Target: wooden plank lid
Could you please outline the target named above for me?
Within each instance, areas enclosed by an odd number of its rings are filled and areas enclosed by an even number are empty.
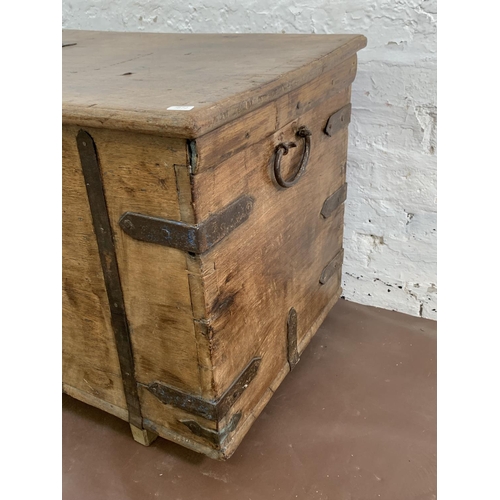
[[[63,36],[63,123],[153,133],[175,137],[196,138],[273,100],[312,80],[354,54],[366,45],[366,38],[361,35],[217,34],[166,34],[101,32],[65,30]]]

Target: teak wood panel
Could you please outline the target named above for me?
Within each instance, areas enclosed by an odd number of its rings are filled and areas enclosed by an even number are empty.
[[[128,414],[114,336],[110,321],[110,311],[86,190],[75,138],[77,130],[70,127],[64,127],[62,137],[62,147],[63,221],[62,228],[63,250],[63,301],[62,308],[63,338],[63,350],[62,357],[64,390],[73,396],[86,401],[105,401],[115,408],[112,412],[126,418]]]
[[[366,37],[359,35],[231,34],[177,34],[96,32],[63,30],[63,42],[77,44],[63,48],[63,123],[102,128],[110,128],[167,135],[173,137],[196,138],[269,103],[319,77],[324,73],[336,67],[366,45]],[[193,106],[190,110],[168,110],[172,106]]]
[[[349,86],[293,121],[271,136],[236,154],[216,168],[193,176],[193,198],[197,217],[204,218],[243,193],[255,197],[254,209],[248,220],[211,251],[199,257],[203,282],[209,346],[214,376],[215,395],[220,395],[254,355],[264,355],[254,386],[267,387],[286,360],[286,323],[290,307],[297,309],[299,341],[338,290],[340,283],[337,275],[322,286],[319,281],[322,270],[341,249],[343,225],[343,206],[326,221],[320,214],[324,200],[345,183],[345,166],[347,151],[347,128],[341,129],[332,138],[323,133],[329,116],[349,102],[350,90]],[[282,141],[295,140],[295,132],[301,124],[311,128],[311,156],[306,172],[296,185],[289,189],[280,189],[271,179],[271,165],[276,145]],[[295,169],[303,146],[298,140],[298,145],[284,160],[284,168]],[[261,379],[265,372],[268,380]]]

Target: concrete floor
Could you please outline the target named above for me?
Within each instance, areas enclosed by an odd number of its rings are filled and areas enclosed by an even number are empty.
[[[146,499],[205,500],[295,500],[424,500],[436,498],[436,322],[339,300],[328,316],[292,373],[288,375],[230,460],[217,462],[159,438],[148,449],[132,441],[128,423],[63,395],[63,500],[141,500]]]

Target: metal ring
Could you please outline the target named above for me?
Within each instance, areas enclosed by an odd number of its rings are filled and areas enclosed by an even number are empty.
[[[275,180],[281,187],[288,188],[296,184],[305,171],[309,159],[311,146],[311,139],[310,141],[311,131],[302,125],[296,132],[296,136],[304,138],[304,149],[299,167],[294,175],[287,180],[283,179],[281,172],[281,160],[283,155],[287,155],[291,147],[296,147],[295,142],[284,142],[279,144],[275,149],[274,172]]]

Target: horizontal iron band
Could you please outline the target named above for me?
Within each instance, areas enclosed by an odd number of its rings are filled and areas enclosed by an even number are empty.
[[[125,233],[137,240],[162,245],[197,254],[201,254],[207,251],[227,236],[236,228],[248,219],[253,207],[254,199],[250,196],[245,195],[237,199],[221,211],[211,215],[207,220],[197,225],[187,224],[183,222],[159,218],[131,212],[124,213],[119,221],[120,226]]]
[[[194,415],[200,416],[211,421],[218,421],[226,415],[234,403],[246,389],[250,383],[255,377],[261,362],[261,357],[255,357],[251,361],[238,377],[218,400],[214,401],[209,401],[199,397],[191,395],[167,385],[156,382],[147,385],[139,383],[164,404],[174,406]]]
[[[342,186],[326,199],[324,203],[321,211],[321,215],[325,218],[329,218],[332,214],[341,204],[345,202],[347,193],[347,183],[344,183]]]
[[[333,136],[335,133],[349,125],[351,117],[351,104],[349,103],[339,110],[330,116],[330,117],[325,128],[325,133],[329,136]]]
[[[344,253],[344,249],[342,248],[328,264],[324,268],[322,272],[319,280],[320,284],[325,284],[336,272],[342,265]]]
[[[197,422],[193,420],[181,420],[179,421],[189,428],[193,434],[206,439],[212,443],[218,448],[220,447],[222,443],[229,433],[235,430],[241,418],[241,413],[237,413],[232,416],[228,424],[224,428],[219,431],[208,429],[202,426]]]

